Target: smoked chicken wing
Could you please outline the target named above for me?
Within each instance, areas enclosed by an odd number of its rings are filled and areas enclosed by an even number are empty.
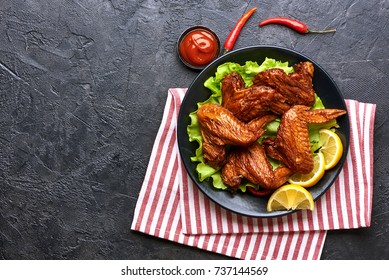
[[[314,90],[312,85],[312,81],[314,69],[312,62],[300,62],[294,66],[295,72],[289,75],[285,73],[282,69],[276,68],[271,69],[258,73],[253,79],[254,86],[260,86],[262,85],[271,87],[282,95],[286,99],[286,103],[290,105],[301,105],[312,106],[315,101]]]
[[[276,115],[266,115],[255,119],[247,123],[242,122],[235,117],[229,110],[217,104],[205,104],[198,109],[197,115],[203,140],[203,144],[204,160],[214,168],[220,168],[225,162],[226,158],[225,145],[243,146],[247,146],[256,141],[264,132],[263,126],[276,118]]]
[[[224,183],[233,189],[236,189],[240,184],[243,178],[247,179],[251,182],[260,186],[266,189],[276,189],[286,182],[291,174],[291,170],[284,166],[281,166],[274,170],[273,169],[266,156],[265,151],[261,144],[260,145],[257,141],[248,147],[234,147],[231,151],[227,162],[223,167],[221,176]]]
[[[312,79],[314,70],[312,62],[302,62],[294,65],[294,73],[288,75],[281,69],[275,68],[258,73],[253,80],[254,84],[246,89],[245,83],[241,75],[235,72],[228,74],[223,78],[221,87],[222,95],[222,106],[229,110],[240,120],[246,122],[268,113],[269,111],[280,115],[287,111],[292,105],[303,105],[312,106],[315,100],[312,84]]]
[[[222,106],[226,108],[234,114],[241,121],[247,122],[253,119],[269,113],[271,111],[277,114],[281,114],[291,107],[285,103],[285,98],[275,90],[273,88],[266,86],[253,86],[246,88],[244,81],[240,74],[234,72],[225,76],[222,81],[221,92],[222,90]]]
[[[345,110],[335,109],[325,109],[311,110],[310,107],[302,105],[295,105],[282,116],[279,128],[275,139],[265,139],[262,143],[264,144],[266,153],[271,157],[280,161],[293,171],[293,173],[300,173],[305,174],[311,172],[314,166],[308,130],[308,124],[313,123],[324,123],[347,113]]]

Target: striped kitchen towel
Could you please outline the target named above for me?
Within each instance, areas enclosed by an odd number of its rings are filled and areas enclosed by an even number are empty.
[[[144,181],[139,194],[131,229],[161,238],[240,259],[276,259],[289,260],[300,259],[319,259],[325,240],[327,230],[366,227],[370,225],[373,184],[373,174],[372,163],[375,104],[362,103],[354,100],[345,100],[348,107],[351,129],[350,150],[343,169],[333,186],[317,201],[315,212],[301,211],[283,217],[262,219],[243,216],[231,212],[213,203],[196,188],[181,164],[176,138],[176,130],[177,118],[181,102],[187,89],[174,88],[169,90],[163,118],[154,144]]]

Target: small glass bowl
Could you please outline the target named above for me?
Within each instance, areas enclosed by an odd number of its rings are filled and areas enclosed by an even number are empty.
[[[188,67],[194,70],[201,70],[203,69],[210,63],[214,60],[219,57],[221,48],[220,45],[220,40],[216,33],[208,27],[200,25],[199,25],[188,28],[184,31],[180,36],[177,43],[177,53],[182,63]],[[204,30],[209,33],[215,38],[217,47],[217,51],[214,58],[208,63],[204,65],[198,66],[200,65],[194,65],[187,61],[183,58],[180,52],[180,47],[181,43],[185,37],[186,35],[195,30]]]

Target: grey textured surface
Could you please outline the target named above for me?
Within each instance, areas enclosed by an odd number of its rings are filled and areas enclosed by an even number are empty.
[[[169,87],[187,87],[198,73],[183,67],[176,56],[175,43],[180,33],[189,26],[203,24],[213,29],[223,41],[239,16],[249,7],[256,6],[260,8],[246,26],[234,48],[260,44],[271,44],[291,48],[310,56],[327,70],[337,83],[345,97],[378,104],[375,123],[374,156],[374,189],[372,223],[370,228],[328,232],[321,259],[389,259],[389,197],[388,150],[389,129],[388,112],[389,34],[388,30],[389,4],[388,0],[356,1],[331,0],[299,1],[295,0],[257,1],[200,1],[56,0],[0,0],[0,259],[226,259],[226,257],[129,231],[134,209],[160,120]],[[296,17],[305,22],[313,29],[337,28],[337,33],[328,35],[301,35],[280,26],[257,27],[258,20],[279,15]]]

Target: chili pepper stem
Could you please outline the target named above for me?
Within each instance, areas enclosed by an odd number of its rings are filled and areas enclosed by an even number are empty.
[[[322,30],[309,30],[308,28],[307,33],[329,33],[336,32],[336,29]]]

